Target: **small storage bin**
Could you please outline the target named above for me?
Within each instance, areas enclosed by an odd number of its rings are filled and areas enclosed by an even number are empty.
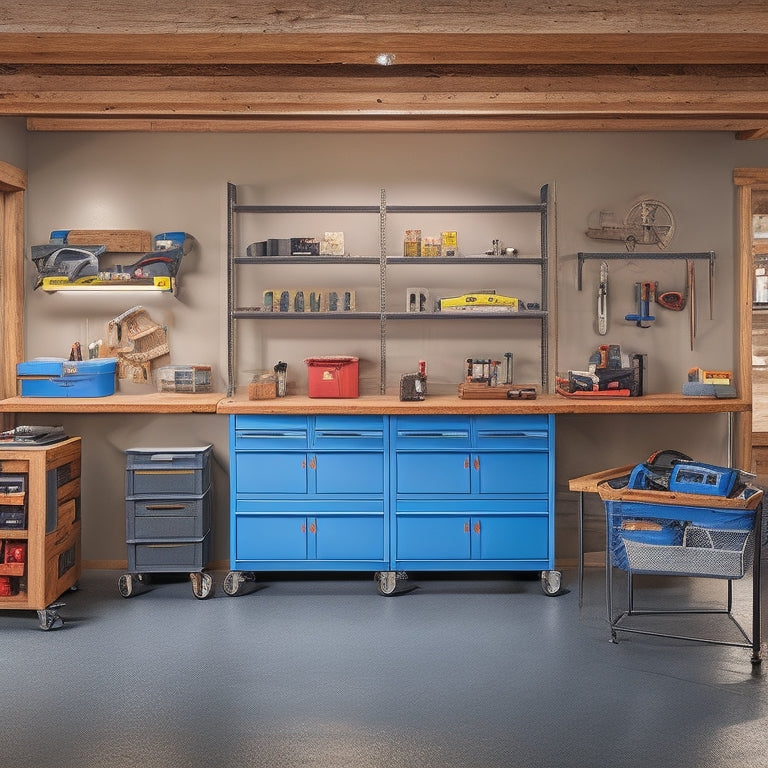
[[[54,397],[87,398],[108,396],[115,393],[116,358],[99,358],[80,361],[70,361],[63,358],[37,358],[30,361],[17,363],[17,378],[21,384],[21,397]]]
[[[171,365],[161,367],[157,370],[155,378],[156,387],[158,392],[199,393],[208,393],[212,391],[212,371],[211,366],[201,365]]]
[[[189,448],[135,448],[126,450],[126,496],[149,495],[171,497],[179,494],[202,495],[210,486],[210,465],[209,458],[213,448],[209,446]]]
[[[358,398],[359,357],[346,356],[308,357],[305,361],[308,371],[308,395],[312,398]]]

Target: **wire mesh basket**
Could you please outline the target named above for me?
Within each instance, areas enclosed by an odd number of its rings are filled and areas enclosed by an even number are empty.
[[[753,548],[752,539],[753,529],[718,529],[687,525],[683,529],[682,545],[671,545],[650,543],[621,535],[629,568],[632,572],[641,573],[670,574],[732,579],[739,579],[743,577],[751,565]]]

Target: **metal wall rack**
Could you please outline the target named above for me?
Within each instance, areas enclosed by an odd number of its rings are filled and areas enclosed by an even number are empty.
[[[688,253],[682,252],[659,253],[653,252],[624,252],[602,253],[587,253],[581,252],[577,253],[578,265],[578,275],[577,286],[578,290],[582,291],[582,276],[584,260],[623,260],[627,261],[642,260],[670,261],[675,260],[689,261],[696,260],[707,260],[709,264],[709,279],[711,288],[714,276],[715,254],[712,250],[707,252],[692,252]]]
[[[388,320],[438,319],[442,320],[473,319],[468,313],[425,312],[415,313],[387,311],[386,290],[388,266],[398,265],[479,265],[502,264],[510,266],[538,266],[540,270],[540,309],[516,312],[482,313],[482,318],[496,317],[508,320],[532,319],[540,322],[541,385],[546,392],[550,382],[549,326],[549,185],[541,186],[539,203],[514,205],[443,205],[435,206],[389,205],[382,188],[379,206],[367,205],[256,205],[238,203],[237,186],[229,181],[227,185],[227,235],[228,350],[227,397],[232,396],[236,381],[236,328],[238,320],[341,319],[378,319],[380,343],[380,393],[384,394],[386,378],[386,341]],[[241,265],[278,264],[379,264],[380,303],[378,312],[322,313],[267,313],[236,305],[236,266]],[[460,214],[538,214],[540,218],[540,256],[535,258],[479,256],[466,256],[450,258],[409,259],[388,256],[386,237],[387,215],[453,213]],[[236,222],[239,214],[334,214],[343,213],[379,215],[379,256],[334,257],[330,256],[251,257],[238,254],[237,229]]]

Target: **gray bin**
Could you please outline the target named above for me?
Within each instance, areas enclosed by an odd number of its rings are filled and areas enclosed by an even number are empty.
[[[151,495],[161,495],[171,496],[180,494],[201,495],[210,487],[210,456],[212,452],[212,445],[192,448],[135,448],[126,450],[126,496]]]
[[[155,542],[128,542],[128,570],[134,572],[193,572],[202,570],[206,565],[209,559],[211,533],[207,533],[202,539],[186,541],[171,541],[167,540]]]
[[[212,495],[210,489],[203,496],[174,498],[130,499],[126,500],[126,541],[166,539],[194,539],[202,537],[211,528]]]

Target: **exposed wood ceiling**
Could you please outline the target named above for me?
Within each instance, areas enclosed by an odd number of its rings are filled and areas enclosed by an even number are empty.
[[[524,0],[389,0],[329,0],[280,6],[256,0],[101,1],[0,0],[0,115],[24,116],[30,130],[247,131],[666,130],[729,131],[744,139],[768,136],[768,5],[760,0],[738,2],[667,0],[648,0],[629,9],[619,0],[535,3]],[[388,57],[384,65],[375,62],[382,53]]]

